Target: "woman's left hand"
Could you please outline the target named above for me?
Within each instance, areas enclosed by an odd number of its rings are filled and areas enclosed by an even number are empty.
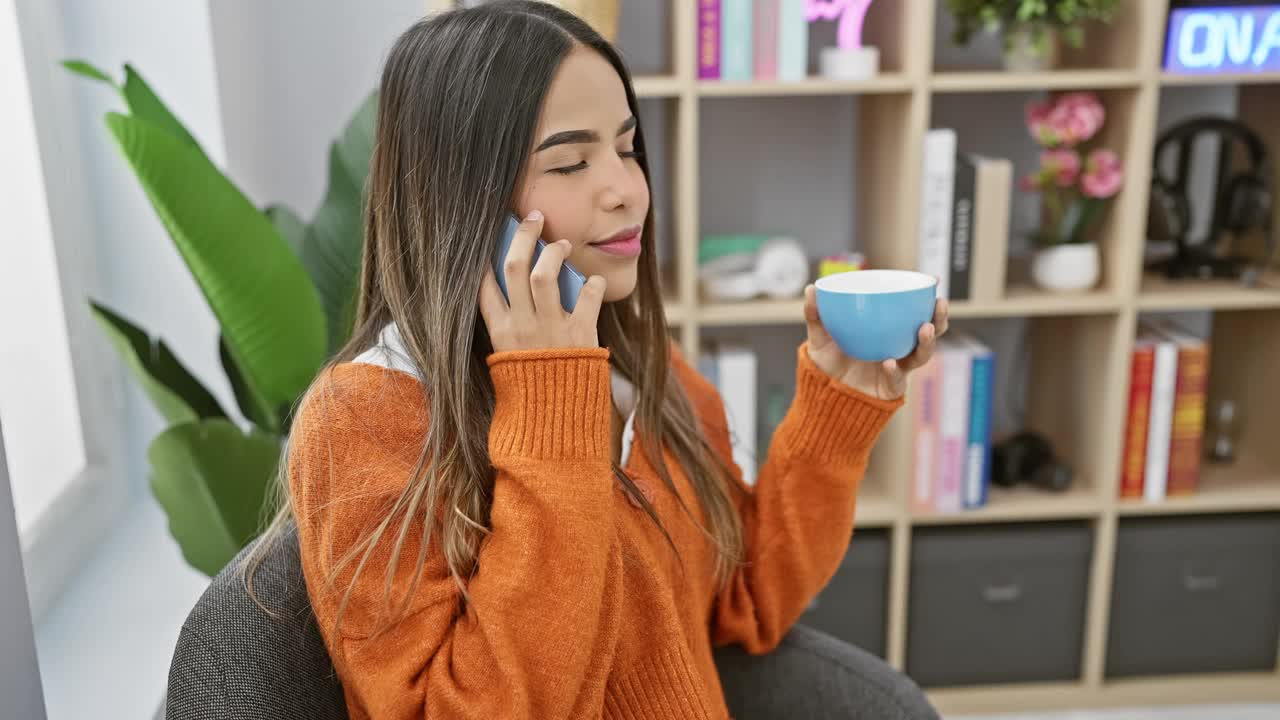
[[[937,339],[946,332],[948,325],[947,301],[943,298],[936,301],[932,321],[921,326],[918,331],[918,343],[914,350],[904,358],[886,360],[882,362],[868,362],[849,357],[838,346],[822,324],[817,307],[815,286],[811,284],[805,288],[804,313],[807,327],[808,353],[813,362],[829,376],[862,393],[884,400],[901,398],[905,392],[909,373],[927,363],[935,352]]]

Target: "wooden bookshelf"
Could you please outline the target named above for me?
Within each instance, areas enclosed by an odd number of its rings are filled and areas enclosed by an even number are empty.
[[[934,2],[877,3],[868,18],[867,33],[882,51],[884,74],[861,82],[835,82],[813,77],[797,83],[699,81],[694,67],[694,5],[687,0],[672,0],[676,77],[644,79],[638,86],[646,97],[671,97],[679,106],[673,143],[679,304],[668,316],[677,319],[686,353],[696,356],[705,331],[802,324],[801,300],[761,300],[738,303],[709,302],[698,292],[696,247],[700,233],[698,176],[717,169],[699,165],[700,106],[720,98],[768,98],[818,95],[858,97],[859,120],[854,152],[858,248],[875,266],[914,268],[921,145],[934,97],[1081,89],[1098,90],[1108,108],[1105,143],[1120,150],[1126,166],[1126,184],[1103,227],[1104,282],[1092,292],[1051,294],[1020,283],[1014,275],[1000,299],[951,303],[953,320],[1026,318],[1036,327],[1032,342],[1051,350],[1030,369],[1037,387],[1029,411],[1048,429],[1057,447],[1077,459],[1077,482],[1064,494],[992,487],[986,507],[954,514],[915,514],[909,508],[906,485],[912,450],[912,427],[903,417],[894,418],[878,445],[855,512],[858,527],[888,528],[892,539],[887,637],[889,662],[905,668],[912,529],[932,525],[1083,520],[1093,525],[1094,542],[1080,678],[1075,682],[929,689],[929,694],[942,713],[982,713],[1183,702],[1280,701],[1280,672],[1117,680],[1107,679],[1104,666],[1117,530],[1123,517],[1211,512],[1242,513],[1280,509],[1280,450],[1271,450],[1258,433],[1280,423],[1280,399],[1274,391],[1250,404],[1256,436],[1241,439],[1251,454],[1229,469],[1206,466],[1198,493],[1151,503],[1117,497],[1132,342],[1141,313],[1208,309],[1224,315],[1226,337],[1215,345],[1215,376],[1260,377],[1264,370],[1239,352],[1246,334],[1272,333],[1254,352],[1280,358],[1280,271],[1254,289],[1221,282],[1175,284],[1143,273],[1143,244],[1150,165],[1163,86],[1239,83],[1252,92],[1241,95],[1240,112],[1270,124],[1280,106],[1280,74],[1203,77],[1166,75],[1159,68],[1166,0],[1131,0],[1113,27],[1093,35],[1102,45],[1067,57],[1064,69],[1040,73],[950,70],[933,66],[934,39],[917,30],[934,27]]]
[[[867,20],[866,37],[881,50],[883,74],[865,81],[837,82],[812,77],[800,82],[726,82],[697,80],[695,56],[696,14],[694,0],[667,0],[672,74],[636,77],[637,95],[671,104],[669,165],[675,250],[666,312],[687,356],[696,358],[706,331],[803,324],[801,300],[708,303],[697,290],[697,247],[701,231],[699,177],[717,169],[700,165],[701,107],[724,98],[791,98],[809,95],[857,97],[858,119],[855,140],[855,238],[873,266],[914,268],[922,147],[935,98],[962,93],[978,100],[995,94],[1083,89],[1099,91],[1108,110],[1104,143],[1119,150],[1125,164],[1126,185],[1114,202],[1099,236],[1104,255],[1104,282],[1093,292],[1055,295],[1012,282],[999,299],[952,303],[952,319],[1026,318],[1033,327],[1032,344],[1046,350],[1028,371],[1035,386],[1028,412],[1051,435],[1058,450],[1076,460],[1077,482],[1064,494],[992,487],[986,508],[944,515],[912,513],[906,491],[912,455],[912,427],[902,413],[890,423],[876,448],[856,509],[857,526],[887,528],[892,540],[887,637],[889,663],[905,668],[912,529],[933,525],[1084,520],[1092,525],[1094,542],[1080,672],[1076,682],[929,689],[928,694],[944,715],[1199,702],[1280,702],[1280,671],[1120,680],[1107,679],[1104,668],[1118,527],[1123,519],[1139,516],[1280,511],[1280,444],[1273,439],[1280,424],[1280,382],[1273,376],[1280,359],[1280,271],[1267,276],[1259,289],[1218,282],[1174,284],[1143,272],[1144,235],[1151,161],[1162,88],[1196,85],[1240,85],[1239,113],[1267,135],[1274,155],[1280,153],[1280,73],[1201,76],[1162,73],[1160,59],[1168,0],[1127,0],[1113,26],[1091,31],[1089,48],[1066,54],[1063,69],[1038,73],[958,70],[935,67],[935,47],[950,40],[931,37],[940,4],[928,0],[875,3]],[[1143,313],[1195,310],[1215,312],[1210,398],[1225,393],[1239,398],[1251,419],[1240,462],[1227,468],[1206,465],[1197,494],[1154,503],[1118,497],[1131,350],[1139,318]]]

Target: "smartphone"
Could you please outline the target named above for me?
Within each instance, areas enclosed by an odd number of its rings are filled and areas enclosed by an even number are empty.
[[[562,263],[558,278],[559,293],[562,306],[566,312],[573,312],[580,293],[586,281],[586,277],[566,260]],[[519,226],[519,220],[511,215],[507,222],[493,259],[493,271],[504,296],[509,301],[506,279],[503,266],[515,233]],[[542,238],[538,238],[534,246],[530,269],[532,270],[546,245]]]

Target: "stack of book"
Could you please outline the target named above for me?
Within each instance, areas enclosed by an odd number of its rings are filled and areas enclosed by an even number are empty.
[[[1205,420],[1209,363],[1209,342],[1167,321],[1150,320],[1141,322],[1131,360],[1130,392],[1121,469],[1120,496],[1157,502],[1169,495],[1194,494],[1199,482]]]
[[[723,402],[730,433],[734,461],[742,471],[743,481],[749,485],[754,485],[757,467],[757,387],[758,365],[755,350],[744,344],[726,342],[706,345],[699,356],[697,370],[717,388]]]
[[[1012,164],[1010,160],[957,151],[957,133],[949,127],[928,130],[924,141],[917,269],[939,279],[939,296],[955,300],[997,300],[1004,294],[1012,185]]]
[[[982,507],[987,503],[991,477],[992,455],[991,431],[994,400],[995,355],[990,347],[972,335],[954,329],[939,339],[936,353],[929,363],[914,372],[910,381],[915,400],[913,407],[914,441],[911,478],[911,511],[921,514],[948,513]]]
[[[808,24],[805,13],[805,0],[697,0],[697,49],[698,77],[702,80],[745,81],[760,80],[801,80],[807,75],[808,41]]]

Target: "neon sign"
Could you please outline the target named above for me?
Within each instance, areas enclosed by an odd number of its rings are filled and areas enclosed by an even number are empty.
[[[1171,10],[1166,36],[1164,70],[1176,73],[1228,73],[1280,71],[1280,4],[1242,7],[1184,8]]]

